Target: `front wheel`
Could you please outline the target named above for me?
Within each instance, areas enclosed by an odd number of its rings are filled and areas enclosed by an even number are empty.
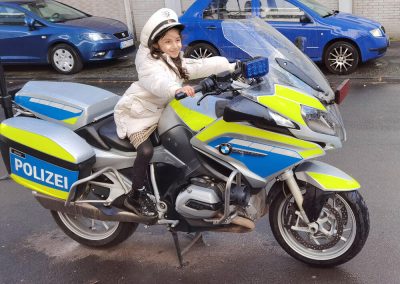
[[[204,43],[198,43],[188,47],[185,52],[185,57],[195,59],[210,58],[208,57],[218,56],[219,54],[218,50],[212,46],[208,44]]]
[[[74,240],[86,246],[99,248],[110,247],[120,244],[134,233],[139,224],[135,223],[127,223],[119,222],[101,221],[84,217],[67,214],[55,211],[50,211],[53,217],[60,228],[70,237]]]
[[[343,41],[339,41],[334,43],[327,47],[324,57],[324,61],[325,65],[330,72],[334,74],[343,75],[353,73],[356,69],[359,63],[359,53],[357,49],[353,44]]]
[[[369,232],[369,214],[365,203],[361,195],[356,191],[351,192],[334,193],[325,204],[317,221],[318,229],[316,232],[312,232],[301,218],[293,197],[290,193],[286,195],[282,192],[272,201],[269,219],[272,231],[276,239],[283,249],[293,257],[303,262],[313,266],[322,267],[328,267],[342,264],[350,260],[360,252],[366,242]]]
[[[73,74],[78,72],[83,69],[83,64],[81,59],[79,55],[75,49],[71,46],[66,44],[58,44],[52,48],[49,52],[49,60],[54,69],[60,73],[65,74]]]

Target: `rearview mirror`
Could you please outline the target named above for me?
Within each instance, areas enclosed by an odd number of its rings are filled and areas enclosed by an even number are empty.
[[[28,16],[26,16],[25,19],[25,23],[29,28],[30,32],[31,31],[36,29],[35,22],[36,24],[36,20]]]
[[[307,15],[303,14],[305,15],[301,15],[300,18],[300,23],[310,23],[311,21],[310,19]]]

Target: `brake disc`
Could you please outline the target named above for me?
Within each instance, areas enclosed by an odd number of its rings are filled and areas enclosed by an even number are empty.
[[[320,234],[320,236],[324,236],[328,242],[321,244],[315,244],[312,239],[313,236],[311,232],[307,233],[303,232],[302,236],[297,230],[292,229],[293,226],[297,226],[308,227],[306,223],[298,216],[296,214],[296,206],[292,203],[289,207],[286,215],[284,219],[286,226],[285,226],[291,233],[297,241],[305,247],[315,250],[325,250],[333,247],[339,242],[341,238],[343,233],[343,229],[344,225],[343,218],[347,224],[347,212],[343,205],[341,209],[342,217],[340,214],[335,208],[328,204],[324,204],[324,209],[331,213],[335,218],[336,228],[334,236],[329,237],[325,235],[318,231],[314,235]],[[343,208],[346,212],[343,216]],[[295,223],[298,221],[298,224]]]

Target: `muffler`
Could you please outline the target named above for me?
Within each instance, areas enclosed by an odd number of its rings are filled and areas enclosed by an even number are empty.
[[[109,221],[128,222],[150,224],[157,222],[157,216],[151,217],[143,216],[139,216],[133,213],[125,211],[119,209],[114,207],[112,214],[106,214],[102,211],[96,207],[88,203],[77,203],[71,202],[67,207],[64,200],[58,199],[35,192],[33,194],[37,201],[46,209],[59,212],[73,215],[82,216],[87,218],[99,220],[104,221]]]

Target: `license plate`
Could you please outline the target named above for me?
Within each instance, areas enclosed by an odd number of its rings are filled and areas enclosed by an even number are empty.
[[[35,183],[60,191],[69,192],[72,184],[78,180],[78,171],[72,171],[47,162],[14,149],[10,149],[10,158],[11,172],[15,175]]]
[[[127,48],[128,47],[133,46],[134,42],[134,40],[133,39],[129,39],[131,40],[124,41],[120,43],[120,48],[123,49]]]

